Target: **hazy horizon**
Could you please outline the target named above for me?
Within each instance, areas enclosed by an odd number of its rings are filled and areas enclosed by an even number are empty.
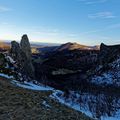
[[[13,1],[5,0],[0,0],[0,28],[1,26],[0,33],[0,40],[20,40],[23,34],[27,34],[31,42],[52,43],[56,43],[60,44],[70,42],[76,42],[80,44],[89,45],[100,45],[100,43],[104,43],[110,45],[115,44],[119,44],[120,40],[120,35],[119,37],[120,31],[120,15],[119,17],[120,11],[119,9],[120,1],[110,0],[35,0],[17,0]]]
[[[43,45],[43,46],[59,46],[63,44],[66,44],[66,43],[76,43],[81,45],[90,46],[92,47],[92,46],[100,46],[102,43],[99,44],[87,45],[87,44],[78,43],[78,42],[70,42],[69,41],[64,43],[42,42],[41,41],[30,41],[30,44],[33,44],[33,45]],[[6,43],[11,43],[11,41],[16,41],[20,43],[20,40],[0,40],[0,42],[6,42]],[[106,44],[106,45],[118,45],[118,44]],[[105,44],[105,43],[104,43]]]
[[[57,45],[55,46],[60,45],[65,43],[54,43],[50,42],[49,44],[49,42],[45,42],[35,41],[30,41],[31,44],[42,45],[48,45],[53,46]],[[16,41],[20,43],[20,40],[0,40],[0,42],[11,43],[11,41]]]

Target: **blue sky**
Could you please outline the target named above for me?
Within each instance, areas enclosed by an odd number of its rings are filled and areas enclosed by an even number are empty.
[[[120,43],[120,10],[119,8],[120,4],[120,0],[0,0],[0,39],[3,40],[18,40],[21,38],[22,34],[28,34],[30,41],[45,42],[59,43],[72,42],[77,42],[81,44],[92,45],[101,44],[99,43],[103,42],[107,44],[116,44]]]

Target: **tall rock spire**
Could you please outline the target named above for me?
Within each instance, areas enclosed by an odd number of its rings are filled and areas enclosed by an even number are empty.
[[[34,67],[32,63],[32,57],[31,48],[28,37],[26,36],[28,35],[23,35],[21,39],[21,40],[20,44],[15,41],[12,41],[11,44],[11,55],[14,59],[20,66],[22,70],[23,73],[33,79],[34,79]]]
[[[34,69],[31,58],[32,53],[31,52],[31,48],[28,37],[26,36],[28,35],[23,35],[21,40],[20,45],[22,52],[25,54],[26,58],[24,62],[24,67],[26,74],[32,78],[34,78]]]
[[[31,48],[28,37],[25,33],[25,35],[23,35],[20,43],[20,46],[22,50],[26,55],[28,59],[31,59]]]

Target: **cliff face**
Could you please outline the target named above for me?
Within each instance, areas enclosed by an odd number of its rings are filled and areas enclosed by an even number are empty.
[[[102,43],[100,46],[100,53],[98,58],[101,65],[102,64],[106,64],[111,62],[115,60],[120,54],[120,45],[118,45],[108,46]]]
[[[23,35],[20,43],[20,46],[23,53],[26,58],[24,61],[23,66],[26,72],[26,74],[32,78],[34,78],[34,66],[33,68],[31,57],[32,57],[31,54],[32,56],[31,49],[31,48],[28,37],[26,36],[28,35]]]
[[[22,50],[25,54],[27,58],[29,58],[30,61],[31,59],[31,48],[28,37],[26,36],[28,35],[23,35],[20,43],[20,46]]]
[[[22,59],[22,51],[18,42],[14,41],[12,41],[11,44],[11,55],[13,58],[14,59],[15,59],[17,63],[21,63]]]
[[[102,43],[100,47],[100,53],[98,58],[99,62],[98,61],[99,65],[96,66],[94,77],[92,77],[92,81],[95,85],[96,84],[103,86],[107,86],[109,85],[114,86],[118,86],[116,87],[120,86],[120,45],[118,45],[108,46]]]
[[[120,57],[117,58],[117,59],[112,62],[105,65],[98,66],[96,70],[96,74],[94,75],[92,79],[92,83],[93,83],[100,86],[111,86],[120,87]]]
[[[28,35],[23,35],[21,40],[20,44],[15,41],[12,41],[11,44],[11,55],[14,59],[14,60],[19,64],[20,70],[21,68],[23,73],[31,78],[34,78],[34,68],[32,64],[31,55],[31,49],[28,37],[26,36]]]

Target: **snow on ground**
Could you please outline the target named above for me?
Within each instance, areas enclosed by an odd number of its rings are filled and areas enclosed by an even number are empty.
[[[61,103],[62,104],[63,104],[71,108],[73,108],[73,109],[81,112],[92,118],[94,118],[93,116],[94,112],[93,114],[89,109],[89,107],[87,103],[88,101],[89,103],[92,99],[93,102],[97,102],[95,101],[96,99],[94,95],[85,94],[83,95],[77,93],[73,94],[75,93],[71,91],[71,96],[69,98],[65,99],[64,95],[63,97],[64,94],[65,93],[59,90],[56,90],[50,87],[42,85],[43,84],[35,84],[32,82],[28,82],[24,81],[24,83],[14,80],[12,80],[11,83],[15,84],[17,86],[28,89],[40,91],[48,91],[50,90],[54,92],[52,93],[54,94],[50,95],[50,98],[54,99]],[[114,117],[109,117],[105,116],[104,118],[102,115],[101,120],[120,120],[120,110],[119,110]],[[48,109],[52,107],[48,105],[46,101],[43,101],[43,105],[47,108],[48,108]],[[0,74],[0,76],[8,78],[14,78],[11,76],[9,76],[5,74]],[[78,100],[77,102],[77,98],[80,98],[80,96],[83,102],[81,105],[79,102]],[[104,100],[103,94],[100,98],[100,100]],[[94,104],[92,105],[93,109],[95,107]],[[120,103],[119,101],[118,105]]]
[[[52,107],[45,101],[44,100],[42,104],[45,106],[45,107],[49,109],[50,108]]]
[[[91,82],[96,84],[99,85],[109,85],[120,86],[120,71],[115,72],[117,71],[110,71],[108,72],[101,74],[103,75],[98,76],[94,76],[91,81]]]
[[[120,88],[120,58],[117,59],[117,60],[109,64],[110,69],[107,71],[103,73],[98,76],[99,75],[95,75],[92,79],[91,82],[98,85],[108,85],[119,86]],[[102,68],[103,67],[101,66],[96,69],[98,70]]]
[[[101,120],[120,120],[120,110],[116,113],[115,117],[103,117],[102,115]]]
[[[61,103],[66,105],[76,110],[86,114],[87,116],[92,117],[92,114],[88,111],[84,109],[80,109],[80,105],[76,104],[77,103],[71,104],[74,102],[71,101],[67,102],[63,99],[58,96],[58,94],[63,94],[63,92],[59,90],[54,90],[53,88],[46,86],[48,87],[46,87],[42,85],[36,85],[31,82],[26,82],[26,81],[23,83],[22,83],[18,81],[14,80],[11,82],[17,86],[28,89],[42,91],[47,91],[52,90],[53,92],[53,93],[50,97],[57,100]],[[48,108],[52,107],[50,106],[45,102],[47,101],[43,101],[43,105],[47,107]]]
[[[75,95],[78,96],[73,100],[71,95],[71,98],[67,98],[66,100],[63,96],[64,93],[62,91],[58,90],[56,90],[56,92],[55,90],[51,96],[50,94],[50,97],[56,100],[62,104],[63,104],[69,107],[74,109],[75,110],[79,111],[85,114],[91,118],[93,118],[97,120],[97,118],[93,117],[94,113],[91,112],[88,107],[88,103],[90,102],[91,99],[96,100],[96,97],[93,95],[85,94],[85,97],[83,94],[82,98],[84,103],[80,105],[80,103],[78,103],[77,98],[78,97],[80,97],[80,95],[78,94]],[[101,116],[101,120],[120,120],[120,110],[115,114],[116,115],[112,117],[108,117],[107,115],[103,117],[104,116]],[[103,102],[105,101],[102,101],[104,98],[103,94],[101,97],[101,101]],[[95,105],[91,106],[92,108],[96,106],[93,106]],[[88,102],[87,104],[86,101]]]
[[[91,82],[97,84],[101,84],[99,85],[103,84],[112,85],[113,83],[113,79],[111,74],[109,73],[105,73],[100,76],[94,76],[94,77]]]
[[[3,77],[10,79],[14,77],[13,76],[9,76],[9,75],[2,73],[0,73],[0,76]]]
[[[76,103],[74,103],[71,101],[67,101],[61,97],[59,96],[63,94],[63,92],[59,90],[55,90],[57,91],[54,91],[52,95],[49,96],[54,99],[55,99],[59,102],[71,108],[73,108],[73,109],[81,112],[92,118],[92,116],[91,112],[85,109],[80,109],[80,105]]]
[[[24,83],[14,80],[11,82],[17,86],[28,89],[42,91],[46,91],[53,90],[53,88],[46,86],[41,85],[37,85],[31,82],[27,82],[25,81]]]
[[[10,60],[10,63],[14,64],[15,62],[11,56],[6,56],[6,58],[9,62]]]
[[[42,91],[46,91],[53,90],[53,88],[46,86],[45,86],[41,84],[38,85],[31,82],[28,82],[24,81],[23,83],[16,80],[12,80],[11,83],[15,84],[17,86],[28,89],[35,90],[36,90],[40,91],[38,90]],[[15,78],[12,76],[10,76],[6,74],[0,73],[0,76],[3,77],[7,78],[8,79]]]

